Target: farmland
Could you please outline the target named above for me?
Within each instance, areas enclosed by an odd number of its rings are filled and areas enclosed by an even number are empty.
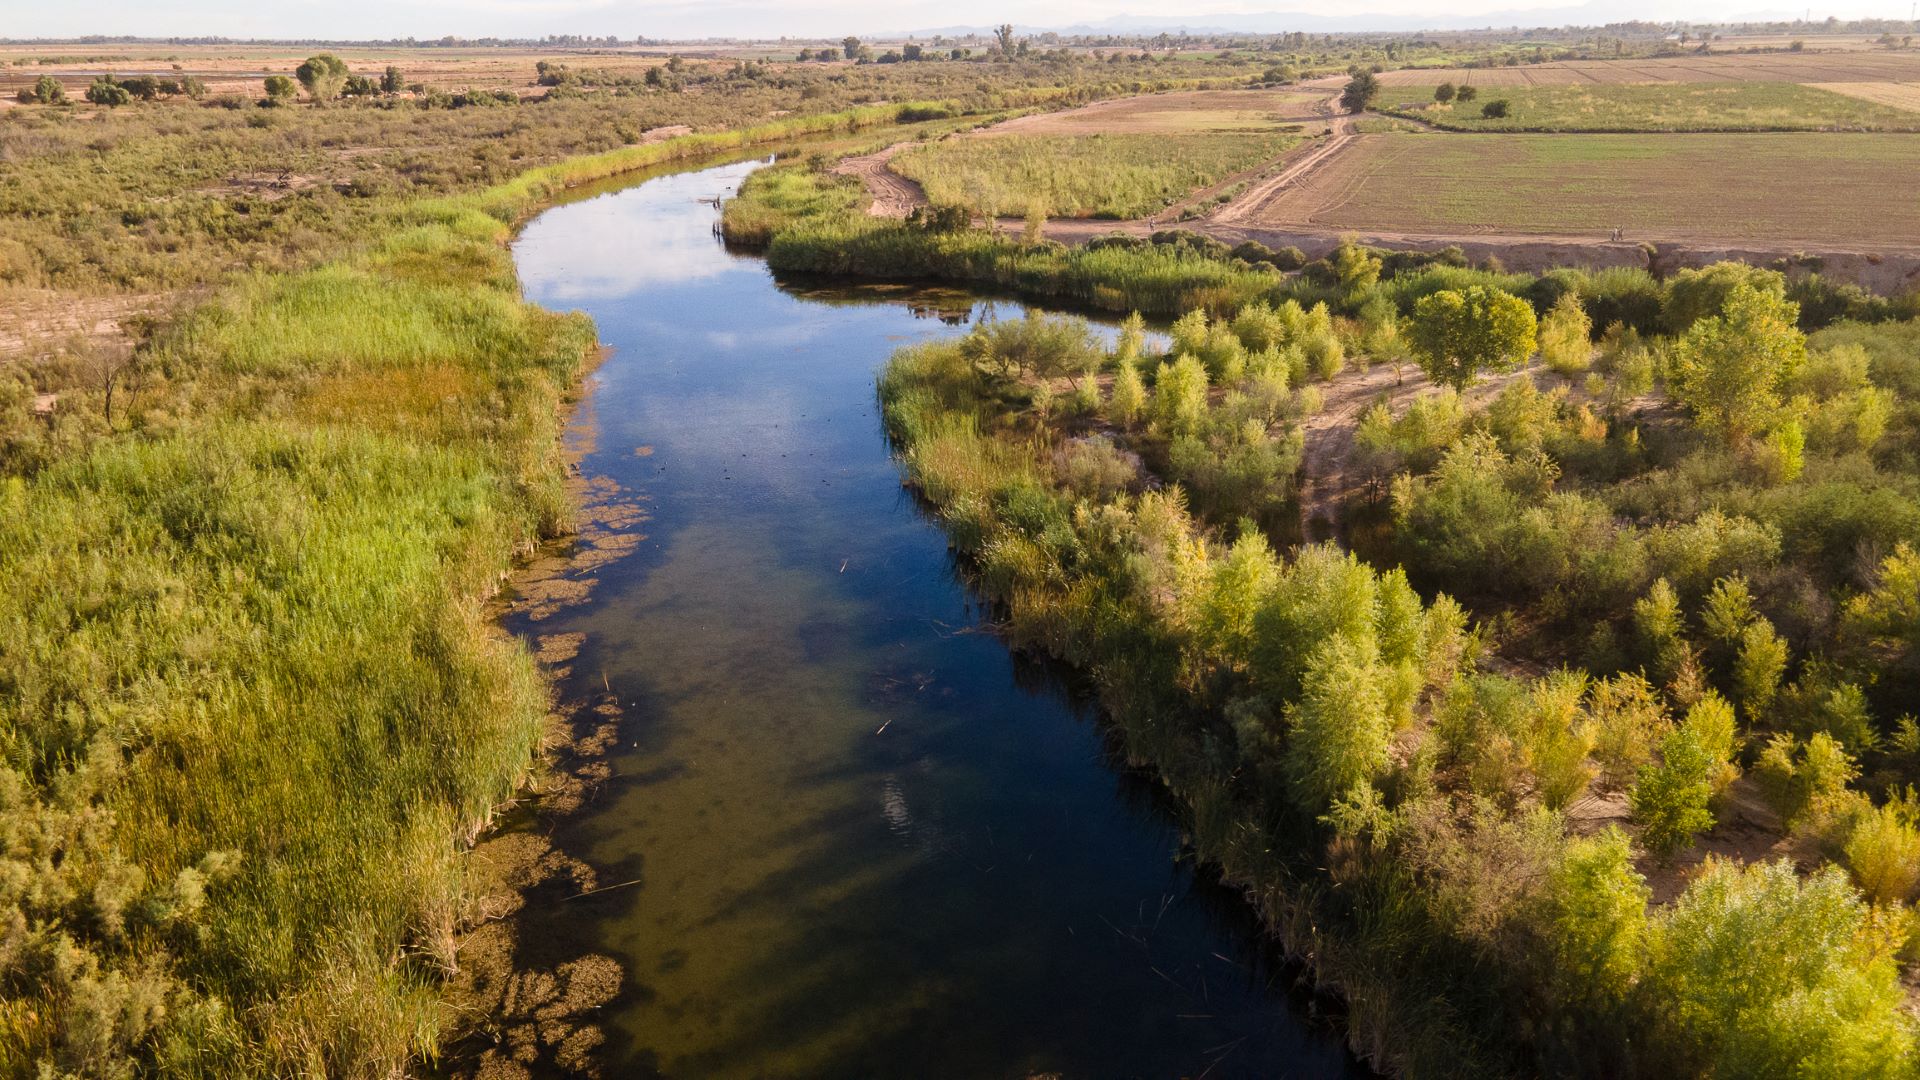
[[[1920,52],[1862,51],[1811,52],[1747,54],[1716,54],[1613,60],[1577,60],[1514,67],[1455,69],[1407,69],[1384,72],[1378,77],[1390,93],[1399,86],[1430,85],[1447,79],[1484,88],[1590,84],[1740,82],[1895,82],[1920,80]]]
[[[1435,233],[1471,232],[1603,236],[1618,225],[1634,240],[1720,240],[1887,245],[1920,235],[1920,200],[1915,200],[1908,179],[1920,172],[1920,139],[1846,134],[1759,134],[1535,136],[1394,134],[1357,136],[1351,147],[1254,218],[1260,224]]]
[[[1787,82],[1721,81],[1693,83],[1604,83],[1490,87],[1470,101],[1437,102],[1434,85],[1392,85],[1383,93],[1382,110],[1455,130],[1545,132],[1780,131],[1801,130],[1920,131],[1920,111],[1899,107],[1900,93],[1883,91],[1895,83],[1841,84],[1874,88],[1853,93],[1840,93],[1814,86]],[[1482,109],[1495,99],[1509,103],[1505,116],[1485,116]],[[1899,91],[1920,89],[1899,86]]]
[[[893,164],[897,172],[921,183],[935,204],[971,207],[980,213],[1025,215],[1037,206],[1043,214],[1071,217],[1129,218],[1152,214],[1193,192],[1274,158],[1298,140],[1294,135],[1270,131],[1266,133],[1060,136],[1012,134],[998,137],[953,139],[898,155]]]
[[[1036,114],[1002,123],[982,134],[993,135],[1189,134],[1272,130],[1277,125],[1306,124],[1325,120],[1325,105],[1329,91],[1322,86],[1281,89],[1192,91],[1119,98],[1061,111]]]

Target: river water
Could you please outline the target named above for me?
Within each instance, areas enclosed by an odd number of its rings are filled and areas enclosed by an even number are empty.
[[[727,253],[712,234],[716,206],[757,163],[743,162],[669,175],[551,209],[525,228],[514,253],[529,300],[592,315],[610,352],[579,407],[594,436],[580,468],[645,501],[639,548],[603,569],[589,601],[516,631],[588,635],[569,677],[580,694],[610,689],[627,708],[612,779],[588,808],[558,825],[559,844],[626,888],[529,910],[522,930],[556,953],[606,952],[626,967],[628,986],[603,1017],[610,1075],[856,1077],[1363,1076],[1331,1029],[1306,1021],[1244,903],[1181,857],[1179,828],[1152,786],[1112,761],[1095,713],[1056,670],[1015,655],[992,633],[935,525],[903,488],[879,422],[873,379],[893,350],[1021,310],[949,290],[782,286],[759,259]]]

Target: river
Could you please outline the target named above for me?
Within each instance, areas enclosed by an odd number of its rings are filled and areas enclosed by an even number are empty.
[[[937,528],[902,485],[879,422],[873,379],[894,349],[1022,310],[949,289],[782,286],[759,259],[726,252],[712,234],[715,204],[758,164],[742,162],[674,174],[552,208],[526,227],[514,252],[528,299],[590,314],[611,351],[580,402],[584,475],[619,485],[645,509],[636,550],[602,569],[589,600],[515,631],[587,635],[563,691],[612,691],[626,708],[611,779],[588,808],[556,825],[558,843],[626,887],[526,911],[522,930],[556,953],[601,951],[625,966],[628,986],[603,1016],[609,1075],[873,1077],[1364,1077],[1332,1028],[1307,1020],[1245,903],[1183,857],[1179,829],[1155,787],[1113,761],[1096,713],[1058,670],[1014,654],[992,631]]]

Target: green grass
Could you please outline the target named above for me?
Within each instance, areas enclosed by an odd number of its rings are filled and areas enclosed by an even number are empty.
[[[1780,82],[1729,82],[1725,83],[1585,84],[1479,88],[1476,101],[1436,104],[1433,84],[1384,87],[1377,104],[1382,111],[1461,131],[1556,132],[1811,131],[1920,131],[1920,114],[1854,98],[1810,86]],[[1496,119],[1482,116],[1484,104],[1503,99],[1511,105],[1508,117]]]
[[[965,206],[996,215],[1025,215],[1035,203],[1051,217],[1138,218],[1167,207],[1191,193],[1276,156],[1299,140],[1296,135],[1276,133],[1248,134],[1041,136],[1012,135],[948,140],[902,153],[891,162],[896,171],[921,183],[935,204]]]

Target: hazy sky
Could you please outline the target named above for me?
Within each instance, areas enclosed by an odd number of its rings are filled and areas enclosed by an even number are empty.
[[[1012,22],[1025,26],[1059,26],[1094,22],[1116,15],[1179,15],[1201,26],[1212,15],[1289,11],[1331,16],[1401,14],[1417,27],[1420,12],[1435,13],[1432,5],[1402,0],[1212,0],[1186,6],[1130,0],[1054,0],[1044,3],[984,0],[963,4],[925,0],[296,0],[292,4],[244,0],[0,0],[0,34],[9,37],[109,34],[356,38],[467,36],[536,36],[552,33],[663,37],[823,35]],[[1595,23],[1630,17],[1713,19],[1805,11],[1804,0],[1639,0],[1581,5],[1580,0],[1456,0],[1444,10],[1452,16],[1539,11],[1543,23]],[[1812,7],[1815,15],[1907,17],[1910,0],[1841,0],[1837,7]]]

